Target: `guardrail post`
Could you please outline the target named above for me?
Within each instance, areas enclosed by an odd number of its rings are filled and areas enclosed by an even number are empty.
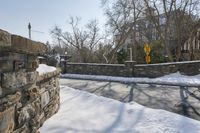
[[[187,100],[188,96],[185,90],[186,89],[188,89],[186,87],[182,86],[180,86],[180,93],[181,103],[183,114],[183,115],[188,116],[188,104]]]

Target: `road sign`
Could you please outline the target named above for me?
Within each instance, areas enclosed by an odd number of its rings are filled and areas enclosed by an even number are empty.
[[[150,55],[149,54],[151,50],[150,46],[147,44],[145,44],[144,47],[144,53],[145,51],[146,55]]]
[[[146,63],[149,64],[151,61],[150,55],[149,55],[151,51],[150,45],[146,43],[144,46],[144,51],[146,55],[145,58]]]
[[[149,64],[151,61],[151,59],[149,55],[146,55],[145,58],[146,63]]]

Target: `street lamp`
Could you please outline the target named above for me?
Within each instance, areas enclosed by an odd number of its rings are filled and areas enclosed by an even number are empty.
[[[28,25],[29,38],[30,40],[31,38],[31,32],[34,32],[44,34],[44,32],[39,31],[30,29],[32,28],[30,21]]]
[[[31,39],[31,26],[30,21],[28,25],[29,35],[29,39]]]

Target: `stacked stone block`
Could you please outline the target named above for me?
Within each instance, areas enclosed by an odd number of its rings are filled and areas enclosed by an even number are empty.
[[[191,75],[189,76],[200,74],[200,61],[198,60],[196,61],[174,62],[170,63],[150,64],[145,64],[139,65],[135,63],[137,62],[132,61],[128,61],[123,64],[106,64],[86,63],[66,63],[65,67],[63,68],[62,68],[66,73],[71,74],[77,74],[96,75],[116,76],[125,77],[145,77],[154,78],[170,74],[171,73],[179,72],[185,75]]]
[[[114,76],[127,76],[128,71],[127,70],[129,69],[124,69],[127,67],[123,64],[104,64],[88,63],[67,63],[64,68],[66,73],[75,74],[82,74],[93,75],[97,75]]]
[[[38,64],[37,55],[44,54],[46,50],[46,46],[44,44],[30,40],[29,39],[14,35],[12,35],[6,31],[0,30],[0,133],[36,133],[43,123],[47,119],[57,112],[59,108],[59,84],[58,80],[59,70],[49,73],[43,75],[39,75],[36,71]]]

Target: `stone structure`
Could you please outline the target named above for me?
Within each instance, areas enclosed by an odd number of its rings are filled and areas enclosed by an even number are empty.
[[[133,77],[148,77],[153,78],[161,76],[168,74],[177,72],[178,71],[186,75],[195,75],[200,74],[200,61],[189,61],[187,62],[178,62],[166,63],[142,65],[137,65],[136,62],[125,62],[125,64],[105,64],[85,63],[67,63],[65,68],[61,68],[64,69],[65,69],[66,73],[76,74],[80,74],[99,75],[114,76]]]
[[[39,127],[43,124],[45,120],[52,116],[52,115],[58,111],[59,107],[59,84],[58,80],[59,70],[41,75],[36,71],[38,64],[37,55],[46,52],[46,47],[44,44],[27,39],[16,35],[12,35],[6,31],[0,30],[0,133],[34,133],[38,132]]]
[[[157,64],[139,65],[135,65],[134,68],[134,76],[139,77],[148,77],[153,78],[163,76],[167,74],[174,73],[178,71],[183,74],[185,75],[189,75],[190,76],[200,74],[200,61],[184,61],[186,62],[181,62],[163,63]]]
[[[67,63],[66,66],[65,72],[68,73],[77,74],[81,74],[96,75],[100,75],[111,76],[109,75],[116,76],[123,76],[127,74],[126,70],[124,69],[125,67],[125,65],[121,64],[123,65],[115,64],[103,64],[87,63]]]
[[[60,66],[61,68],[66,68],[66,65],[68,61],[72,56],[68,55],[64,54],[66,55],[60,55]],[[66,73],[65,70],[66,69],[62,69],[62,73]]]
[[[181,54],[182,60],[199,60],[200,58],[200,24],[199,24],[198,28],[194,30],[189,38],[184,44],[181,48],[182,52],[181,50]]]

